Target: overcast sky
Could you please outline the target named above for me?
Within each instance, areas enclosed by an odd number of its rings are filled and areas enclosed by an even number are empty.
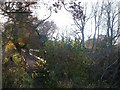
[[[63,33],[66,34],[67,32],[67,35],[71,35],[69,34],[72,33],[71,31],[78,29],[74,26],[72,25],[74,24],[71,14],[68,12],[63,8],[59,11],[57,12],[59,13],[55,13],[53,12],[51,17],[50,20],[53,20],[56,24],[58,27],[58,31],[59,33]],[[41,0],[39,3],[39,5],[43,8],[39,9],[39,8],[35,11],[37,12],[35,12],[39,19],[47,17],[48,14],[49,16],[49,10],[48,12],[47,7],[46,9],[44,5],[43,5],[43,1]],[[96,2],[98,1],[96,0],[86,0],[82,1],[84,0],[78,0],[81,1],[81,5],[85,6],[83,5],[86,3],[87,4],[87,8],[90,8],[88,9],[87,10],[87,14],[89,15],[91,12],[91,5]],[[87,39],[87,36],[91,35],[91,34],[95,32],[91,30],[92,26],[91,28],[90,22],[86,24],[85,31],[85,39]],[[48,6],[53,4],[54,1],[57,1],[55,0],[46,0],[47,4],[48,3],[50,4]],[[70,0],[65,0],[65,2],[72,1]],[[101,0],[97,0],[100,2],[101,2]],[[40,5],[41,3],[42,5],[42,6]]]
[[[74,23],[71,15],[67,12],[65,12],[67,11],[63,9],[57,13],[53,13],[51,19],[55,21],[54,22],[58,25],[59,29],[59,32],[63,32],[65,35],[67,31],[68,36],[70,31],[71,33],[71,31],[79,28],[73,27],[73,25]],[[88,36],[92,35],[93,37],[94,33],[94,23],[90,21],[86,23],[85,30],[85,40],[89,39],[88,38]],[[92,7],[91,9],[92,5],[93,5],[97,2],[101,3],[103,1],[101,0],[86,0],[82,1],[84,0],[78,0],[81,1],[82,6],[84,6],[85,3],[87,3],[87,16],[89,16],[91,12],[91,11]],[[102,31],[99,33],[103,34],[106,33]],[[113,0],[117,3],[119,0]],[[69,1],[71,0],[67,0]]]

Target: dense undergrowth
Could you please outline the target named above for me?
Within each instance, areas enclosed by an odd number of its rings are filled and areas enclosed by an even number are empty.
[[[42,49],[39,50],[39,56],[45,60],[46,61],[41,61],[39,60],[35,61],[36,70],[35,68],[34,71],[31,67],[27,67],[27,66],[24,62],[19,54],[15,52],[15,53],[12,52],[11,56],[13,60],[13,62],[10,61],[10,58],[6,57],[4,58],[3,63],[3,88],[37,88],[35,87],[42,88],[90,88],[98,88],[105,87],[103,88],[112,87],[119,87],[118,83],[120,83],[118,79],[116,80],[116,64],[117,66],[116,62],[115,65],[111,67],[110,71],[109,73],[109,68],[107,71],[106,69],[109,65],[117,59],[118,59],[117,52],[117,48],[113,48],[111,53],[107,53],[105,54],[103,50],[101,51],[99,50],[93,53],[88,49],[87,48],[83,49],[81,48],[81,44],[79,40],[73,41],[75,40],[62,40],[58,41],[47,41]],[[102,74],[103,78],[101,80]],[[105,74],[104,76],[103,74],[104,72]],[[106,50],[108,49],[103,49]]]

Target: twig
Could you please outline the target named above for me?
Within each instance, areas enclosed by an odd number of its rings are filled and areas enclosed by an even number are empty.
[[[118,61],[117,59],[116,61],[115,61],[107,67],[101,77],[101,81],[102,80],[107,70],[108,69]]]

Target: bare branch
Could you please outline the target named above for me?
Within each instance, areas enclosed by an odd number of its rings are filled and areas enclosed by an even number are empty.
[[[118,60],[115,61],[107,67],[106,68],[104,72],[101,77],[101,81],[102,80],[106,72],[110,67],[116,63],[117,63]]]
[[[35,24],[34,28],[35,30],[38,26],[51,17],[52,13],[51,9],[50,11],[50,15],[46,18],[42,20],[36,25]]]
[[[81,27],[77,20],[75,19],[74,18],[74,22],[79,29],[81,29]]]

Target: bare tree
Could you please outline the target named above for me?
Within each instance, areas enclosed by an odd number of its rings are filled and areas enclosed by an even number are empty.
[[[93,50],[96,42],[96,35],[97,35],[99,40],[99,33],[101,31],[99,31],[102,20],[103,10],[104,10],[103,7],[103,3],[101,6],[98,1],[95,5],[92,5],[92,7],[93,11],[92,9],[93,13],[94,25],[94,32],[95,30],[93,37],[93,43],[92,48]],[[97,33],[97,32],[98,32],[98,33]]]
[[[87,11],[86,13],[87,7],[87,5],[84,6],[86,7],[82,7],[81,2],[77,1],[79,2],[74,1],[68,2],[70,3],[65,3],[64,0],[58,0],[58,2],[54,2],[56,3],[52,5],[55,7],[55,12],[57,12],[57,9],[56,8],[60,9],[62,6],[62,4],[66,11],[67,11],[72,15],[75,26],[77,27],[81,34],[81,48],[84,48],[85,44],[84,46],[85,41],[85,37],[84,33],[85,35],[84,31],[86,22],[92,17],[91,14],[88,16],[87,15]]]
[[[94,48],[96,43],[99,42],[100,37],[98,36],[100,36],[100,32],[102,31],[107,34],[105,36],[104,38],[106,39],[106,46],[108,46],[108,47],[113,45],[115,44],[117,40],[120,35],[119,33],[118,22],[118,18],[119,12],[118,8],[117,3],[113,1],[108,0],[106,1],[102,1],[102,3],[98,2],[92,6],[93,12],[93,18],[92,18],[94,21],[94,30],[93,41],[93,45],[92,49]],[[97,41],[96,39],[97,37]]]
[[[109,0],[108,1],[104,3],[104,15],[103,19],[104,17],[104,22],[103,22],[106,26],[106,35],[108,39],[107,38],[108,46],[111,46],[115,44],[116,42],[116,38],[118,38],[120,36],[118,26],[118,17],[119,13],[120,13],[118,9],[118,5],[113,1],[109,1]]]

